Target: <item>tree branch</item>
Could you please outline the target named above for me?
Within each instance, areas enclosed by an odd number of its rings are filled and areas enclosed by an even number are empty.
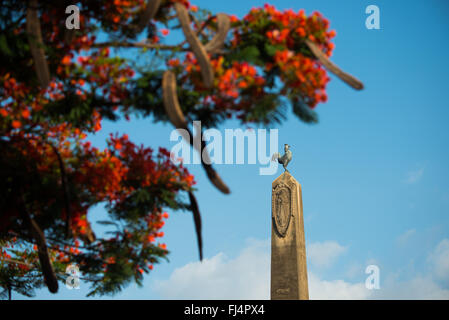
[[[199,36],[201,34],[205,37],[207,38],[207,34],[203,32],[204,30],[204,29],[201,25],[200,21],[193,15],[190,12],[189,15],[190,19],[192,19],[197,28],[197,30],[196,35]]]
[[[50,74],[47,62],[45,56],[44,45],[43,43],[41,29],[37,9],[37,0],[31,0],[28,2],[28,6],[26,18],[26,30],[28,38],[28,41],[33,58],[36,70],[37,76],[41,86],[45,88],[50,81]]]
[[[24,265],[30,268],[32,268],[35,266],[28,263],[13,259],[4,258],[0,258],[0,261],[3,261],[8,263]]]
[[[181,48],[183,44],[175,45],[169,45],[155,44],[143,42],[129,42],[111,41],[107,41],[109,42],[95,43],[91,46],[95,48],[113,47],[136,48],[156,49],[159,50],[173,50],[188,51],[188,50]]]

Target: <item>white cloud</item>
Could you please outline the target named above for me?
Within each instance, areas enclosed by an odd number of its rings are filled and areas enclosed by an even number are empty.
[[[445,285],[449,287],[449,239],[443,239],[429,255],[428,260],[430,262],[433,274],[436,280],[440,281]]]
[[[236,258],[232,259],[221,253],[203,261],[190,263],[177,269],[165,280],[160,280],[155,283],[155,290],[163,299],[259,299],[264,300],[270,298],[270,241],[249,240],[247,245]],[[353,284],[342,280],[325,281],[320,279],[309,271],[309,294],[311,299],[364,299],[370,294],[361,282]],[[316,262],[320,265],[329,265],[343,250],[341,245],[333,241],[310,245],[312,254],[311,260]],[[334,251],[339,251],[336,255]]]
[[[328,267],[332,265],[340,255],[347,251],[347,248],[341,245],[335,241],[326,241],[324,242],[320,242],[312,243],[306,247],[306,251],[311,263],[315,266],[320,267]]]
[[[155,289],[164,299],[269,299],[270,271],[270,260],[269,241],[250,240],[247,245],[236,258],[232,259],[228,258],[225,254],[219,253],[211,258],[202,260],[204,262],[193,262],[175,270],[168,279],[156,282]]]
[[[270,241],[249,240],[237,257],[231,258],[222,253],[216,255],[201,262],[192,262],[174,270],[168,279],[157,280],[153,288],[162,299],[246,299],[265,300],[270,298]],[[356,300],[365,299],[449,299],[449,292],[439,280],[447,280],[449,276],[449,239],[443,239],[428,257],[433,272],[425,275],[413,274],[404,280],[397,279],[400,274],[386,273],[380,269],[380,290],[367,290],[364,282],[350,282],[343,279],[324,279],[309,270],[308,275],[309,293],[310,299],[352,299]],[[321,243],[312,243],[307,247],[310,261],[322,266],[330,266],[338,256],[347,251],[345,247],[334,241],[328,241]],[[362,267],[363,276],[366,276]]]
[[[347,279],[350,279],[359,278],[361,274],[364,274],[366,267],[366,266],[370,264],[363,264],[359,262],[353,261],[349,263],[348,263],[347,267],[344,269],[346,269],[344,275]]]
[[[402,234],[397,238],[397,244],[401,246],[404,246],[416,232],[416,229],[410,229],[408,230]]]
[[[366,288],[364,283],[353,283],[347,282],[343,280],[335,280],[329,281],[320,279],[312,273],[309,272],[308,276],[309,288],[309,298],[315,300],[362,300],[367,299],[371,295],[371,291]]]
[[[399,274],[390,274],[383,280],[381,272],[381,289],[373,291],[372,299],[409,299],[413,300],[438,299],[449,299],[449,239],[446,238],[441,241],[429,255],[427,259],[430,269],[428,273],[411,275],[407,280],[398,280]],[[403,234],[399,239],[407,240],[416,232],[412,229]]]
[[[408,172],[405,181],[408,184],[413,184],[417,182],[422,178],[424,171],[424,167],[422,167],[422,168]]]
[[[381,281],[381,290],[373,290],[371,299],[382,299],[389,300],[387,299],[404,300],[404,299],[411,300],[426,300],[449,299],[449,291],[443,288],[428,275],[424,276],[418,275],[413,278],[405,281],[398,281],[394,277],[386,280],[383,285]]]

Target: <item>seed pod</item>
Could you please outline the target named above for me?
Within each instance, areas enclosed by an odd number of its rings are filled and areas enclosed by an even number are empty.
[[[218,27],[217,32],[210,42],[208,42],[205,46],[206,51],[210,53],[214,53],[221,49],[226,39],[228,32],[230,28],[230,19],[228,15],[226,14],[221,13],[217,14],[217,21]]]
[[[213,85],[214,76],[212,67],[207,53],[205,48],[200,41],[190,26],[190,19],[187,10],[183,4],[176,2],[174,6],[184,34],[186,39],[189,44],[199,63],[201,70],[202,77],[206,88],[211,88]]]
[[[59,152],[56,147],[52,144],[50,144],[53,150],[57,157],[60,170],[61,180],[63,195],[66,217],[66,238],[69,238],[71,234],[71,222],[72,222],[70,202],[70,195],[67,178],[65,167],[63,160]]]
[[[38,249],[38,255],[45,283],[51,293],[56,293],[58,290],[58,283],[49,255],[45,236],[41,229],[35,221],[29,214],[26,210],[25,205],[22,198],[19,200],[18,206],[25,224],[28,228],[37,245]]]
[[[148,0],[144,11],[138,23],[137,28],[137,33],[140,33],[148,24],[154,17],[156,14],[160,6],[161,2],[161,0]]]
[[[26,18],[26,30],[31,51],[33,58],[38,79],[41,86],[45,88],[49,84],[50,80],[50,74],[47,62],[45,56],[44,45],[43,43],[41,29],[37,11],[37,0],[31,0],[28,2],[28,6]]]
[[[230,190],[228,186],[226,185],[218,174],[212,166],[202,162],[203,168],[204,168],[209,179],[215,187],[225,194],[230,194]]]
[[[64,34],[64,42],[68,45],[70,45],[74,39],[75,37],[75,29],[65,29]]]
[[[202,261],[203,257],[202,242],[201,221],[201,217],[198,205],[196,198],[193,193],[193,192],[189,191],[188,193],[190,201],[190,210],[192,211],[194,220],[195,229],[197,237],[197,240],[199,252],[200,261]]]
[[[315,43],[307,39],[305,41],[308,46],[317,59],[324,65],[327,69],[356,90],[360,90],[364,88],[363,83],[351,75],[341,70],[338,66],[331,62],[328,58],[319,48]]]
[[[185,119],[184,115],[179,104],[176,88],[176,79],[174,73],[168,70],[164,72],[162,81],[163,95],[163,100],[165,109],[168,116],[173,125],[177,128],[187,128],[187,123]]]
[[[199,137],[194,137],[198,140],[202,142],[200,146],[195,145],[192,140],[191,142],[192,146],[196,149],[199,154],[200,154],[201,158],[202,165],[206,172],[209,179],[217,189],[226,194],[230,194],[230,190],[212,166],[210,156],[208,152],[207,147],[205,142],[202,138],[202,131]]]
[[[179,130],[184,139],[190,143],[200,154],[201,162],[206,172],[209,179],[215,187],[224,193],[229,195],[230,190],[213,168],[210,163],[210,158],[205,143],[201,138],[201,147],[199,151],[195,145],[194,145],[191,132],[188,128],[184,115],[179,104],[176,88],[176,81],[174,73],[168,70],[164,72],[162,81],[164,108],[172,124],[177,128],[184,130]],[[205,163],[204,159],[208,159]]]

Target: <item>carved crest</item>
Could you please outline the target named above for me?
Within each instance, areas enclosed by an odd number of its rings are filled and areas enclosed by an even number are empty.
[[[273,191],[274,196],[272,206],[272,213],[275,227],[278,233],[281,237],[285,237],[290,223],[292,213],[292,201],[291,190],[287,184],[281,183],[277,185]]]

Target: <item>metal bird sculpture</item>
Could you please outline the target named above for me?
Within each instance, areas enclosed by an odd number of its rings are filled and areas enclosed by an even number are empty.
[[[272,161],[276,161],[277,159],[278,163],[279,163],[283,165],[285,171],[288,171],[287,168],[288,163],[292,160],[292,152],[290,151],[290,147],[288,144],[284,144],[284,155],[281,156],[279,152],[274,153],[272,157]]]

